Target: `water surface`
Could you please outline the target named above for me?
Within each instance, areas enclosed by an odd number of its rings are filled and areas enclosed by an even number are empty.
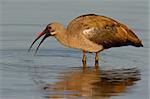
[[[121,0],[123,1],[115,0],[104,0],[100,1],[94,0],[75,0],[77,1],[69,0],[63,0],[59,1],[51,0],[2,0],[1,5],[2,3],[2,14],[0,17],[1,22],[0,27],[2,28],[0,41],[1,41],[0,53],[2,54],[0,57],[0,65],[1,79],[0,77],[1,84],[0,89],[1,94],[0,95],[1,99],[48,99],[46,98],[55,99],[68,99],[72,98],[79,99],[77,98],[89,99],[93,98],[98,99],[148,99],[148,0]],[[48,39],[42,45],[36,56],[34,56],[34,48],[29,54],[27,51],[31,43],[36,36],[36,33],[42,31],[49,22],[54,21],[58,21],[66,26],[70,20],[80,15],[87,13],[96,13],[101,15],[105,15],[116,19],[126,24],[134,30],[138,36],[142,39],[144,46],[143,48],[137,48],[129,46],[127,47],[113,48],[102,52],[101,54],[100,69],[95,69],[93,65],[94,63],[94,54],[88,54],[88,68],[83,69],[81,61],[82,57],[82,51],[73,49],[69,49],[63,46],[57,42],[54,38]]]

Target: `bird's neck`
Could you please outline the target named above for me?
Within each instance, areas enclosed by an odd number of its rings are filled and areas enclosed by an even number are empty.
[[[55,36],[56,39],[62,44],[66,46],[69,46],[68,43],[67,30],[66,29],[62,29],[64,30],[60,30],[62,31],[56,35]]]

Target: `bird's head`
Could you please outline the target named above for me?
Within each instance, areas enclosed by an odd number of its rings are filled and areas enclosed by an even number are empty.
[[[54,36],[57,35],[62,27],[62,25],[56,22],[55,22],[53,23],[48,24],[44,30],[42,32],[38,33],[38,36],[37,37],[33,42],[30,47],[28,51],[30,51],[35,42],[39,39],[44,35],[43,39],[41,41],[37,47],[36,50],[35,54],[38,50],[38,49],[42,43],[46,38],[50,36]]]

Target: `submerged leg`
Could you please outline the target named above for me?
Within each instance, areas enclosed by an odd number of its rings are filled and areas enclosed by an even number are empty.
[[[83,67],[86,67],[86,53],[88,52],[84,51],[83,52],[83,57],[82,61],[83,63]]]
[[[99,65],[99,52],[96,52],[95,59],[95,67],[98,67]]]

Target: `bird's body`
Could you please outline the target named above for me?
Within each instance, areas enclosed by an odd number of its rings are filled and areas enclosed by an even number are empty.
[[[59,23],[55,22],[47,25],[46,29],[45,29],[33,43],[30,48],[31,48],[35,41],[43,35],[46,34],[43,40],[42,40],[40,44],[41,44],[46,37],[50,36],[54,36],[59,42],[68,47],[79,49],[83,50],[84,54],[87,52],[94,52],[98,53],[103,50],[106,49],[113,47],[117,47],[131,45],[138,47],[143,46],[141,42],[138,37],[134,34],[132,30],[130,29],[125,25],[117,21],[107,17],[93,14],[87,14],[78,17],[74,19],[68,24],[67,28],[66,28],[62,25]],[[83,55],[83,61],[86,60],[86,55]],[[96,58],[95,58],[98,62],[98,54],[96,54]],[[40,46],[39,44],[38,48]]]

